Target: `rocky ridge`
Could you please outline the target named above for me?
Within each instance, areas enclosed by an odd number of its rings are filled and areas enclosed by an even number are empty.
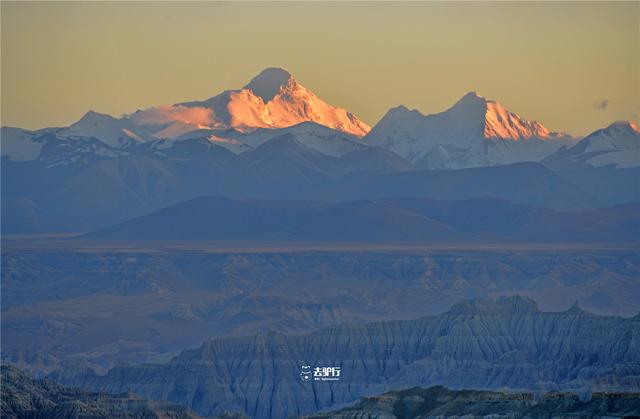
[[[223,338],[207,341],[199,348],[185,351],[166,364],[115,367],[103,376],[89,371],[61,371],[51,376],[62,383],[101,391],[117,392],[132,391],[149,398],[167,400],[188,406],[205,415],[217,414],[224,410],[242,410],[253,418],[269,418],[308,413],[350,403],[365,395],[376,394],[393,389],[440,384],[456,388],[556,390],[574,391],[582,395],[592,391],[622,388],[626,391],[640,388],[640,317],[626,318],[597,316],[583,311],[577,306],[563,312],[540,312],[533,301],[518,296],[493,300],[475,300],[457,304],[447,313],[413,320],[334,326],[310,334],[290,335],[263,333],[251,337]],[[341,367],[341,381],[300,381],[300,369],[303,365]]]

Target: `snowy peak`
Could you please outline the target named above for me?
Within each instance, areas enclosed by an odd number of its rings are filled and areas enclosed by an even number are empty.
[[[640,148],[640,130],[636,125],[629,121],[616,121],[606,128],[596,131],[583,139],[579,144],[587,144],[587,149],[594,150],[612,150],[635,149]]]
[[[364,136],[370,129],[368,125],[361,121],[353,114],[341,108],[333,106],[327,103],[301,84],[288,71],[278,68],[270,68],[263,71],[257,76],[242,90],[233,94],[227,108],[232,119],[231,126],[241,128],[283,128],[299,124],[303,122],[313,122],[360,137]]]
[[[113,147],[122,147],[131,143],[159,139],[176,139],[195,131],[210,130],[210,134],[222,129],[235,129],[249,134],[259,128],[275,129],[291,127],[306,122],[313,122],[361,138],[370,130],[369,126],[344,109],[330,105],[295,80],[289,72],[280,68],[267,68],[254,77],[243,89],[227,90],[209,99],[148,108],[117,118],[92,111],[87,112],[79,121],[66,128],[61,129],[58,134],[65,137],[94,137]]]
[[[388,110],[385,114],[372,129],[369,136],[375,136],[375,132],[384,131],[385,128],[390,127],[407,127],[421,123],[425,119],[425,115],[415,109],[410,109],[403,105],[399,105]]]
[[[483,126],[482,134],[485,139],[524,140],[531,138],[548,139],[553,137],[564,136],[563,134],[553,133],[537,121],[530,121],[507,109],[499,102],[487,99],[479,95],[475,92],[469,92],[458,101],[448,112],[454,113],[463,118],[480,119]]]
[[[484,123],[488,110],[488,105],[489,101],[475,92],[469,92],[456,102],[452,107],[445,111],[431,116],[454,121],[463,121],[474,126],[479,126]]]
[[[255,77],[243,89],[226,91],[216,96],[203,101],[189,102],[173,105],[177,107],[195,108],[208,111],[211,117],[210,126],[218,128],[235,128],[246,132],[259,128],[285,128],[305,122],[312,122],[360,137],[364,136],[371,128],[353,114],[341,108],[333,106],[325,102],[301,84],[288,72],[280,68],[269,68],[264,70]]]
[[[637,126],[629,121],[617,121],[603,129],[597,130],[584,138],[572,147],[560,150],[545,160],[550,164],[557,167],[583,167],[587,166],[598,167],[610,166],[620,168],[640,167],[640,131]]]
[[[75,137],[94,138],[98,139],[112,147],[119,148],[138,142],[143,142],[149,139],[149,135],[144,129],[140,129],[127,119],[117,119],[109,115],[100,113],[93,111],[89,111],[80,119],[69,127],[58,130],[55,134],[61,137]]]
[[[441,113],[425,115],[402,106],[390,110],[364,139],[370,144],[380,146],[396,153],[418,166],[436,169],[448,169],[486,166],[527,161],[539,161],[555,151],[563,145],[570,145],[571,138],[567,135],[552,132],[536,121],[529,121],[510,111],[498,102],[484,98],[475,92],[469,92],[456,102],[452,107]]]
[[[295,83],[295,81],[289,72],[280,68],[267,68],[251,80],[244,88],[252,91],[257,96],[261,98],[266,103],[272,99],[284,88],[291,83]]]
[[[107,114],[100,113],[90,110],[81,117],[76,123],[72,124],[72,126],[96,126],[112,124],[118,120]]]
[[[415,109],[410,110],[402,104],[398,106],[390,109],[383,117],[381,121],[386,119],[392,121],[407,120],[417,118],[422,118],[426,116],[419,111]]]
[[[498,102],[491,101],[487,101],[487,110],[485,116],[485,126],[483,134],[485,138],[496,138],[518,140],[533,138],[548,139],[554,137],[561,136],[563,134],[553,133],[537,121],[529,121],[508,110]]]
[[[466,94],[454,104],[454,106],[450,109],[454,109],[458,110],[462,109],[481,108],[485,107],[487,100],[476,92],[472,91]]]
[[[608,126],[605,130],[614,133],[625,134],[636,135],[640,134],[640,128],[636,125],[630,121],[621,120],[623,121],[618,121],[614,122]]]
[[[12,127],[2,127],[0,130],[0,145],[1,155],[7,157],[13,161],[28,161],[37,159],[40,156],[43,144],[43,141],[36,138],[34,132]]]
[[[447,110],[438,114],[424,115],[416,110],[410,110],[403,105],[390,109],[374,129],[378,129],[378,125],[402,124],[411,123],[425,126],[427,130],[437,131],[440,136],[446,137],[450,136],[452,141],[457,142],[463,138],[480,136],[486,139],[519,140],[532,138],[547,139],[567,136],[563,134],[553,133],[537,121],[529,121],[515,113],[510,111],[499,102],[487,99],[473,91],[466,94]]]

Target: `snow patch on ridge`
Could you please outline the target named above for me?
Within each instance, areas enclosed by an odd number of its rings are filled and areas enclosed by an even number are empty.
[[[13,161],[28,161],[37,159],[40,156],[43,145],[43,141],[35,140],[33,132],[18,128],[8,127],[2,127],[0,131],[0,143],[1,155],[7,157]]]
[[[570,148],[560,150],[546,159],[550,164],[562,166],[570,165],[599,167],[610,166],[618,168],[640,167],[640,131],[636,125],[628,121],[618,121],[613,123],[606,128],[598,130],[589,135]]]

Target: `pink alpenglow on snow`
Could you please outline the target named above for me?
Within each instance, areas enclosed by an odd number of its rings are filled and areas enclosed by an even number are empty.
[[[279,68],[268,68],[252,79],[243,89],[225,91],[218,95],[203,101],[189,102],[140,111],[132,116],[141,126],[150,123],[164,126],[162,131],[154,133],[156,137],[175,138],[193,129],[204,128],[234,128],[244,131],[249,131],[259,128],[285,128],[305,122],[313,122],[357,136],[362,138],[371,128],[346,109],[328,104],[302,85],[288,72]],[[167,128],[171,122],[180,122],[179,126]]]
[[[482,97],[475,92],[470,92],[457,102],[451,110],[464,109],[470,114],[475,113],[480,113],[478,120],[482,120],[483,124],[483,137],[487,139],[499,139],[524,140],[532,138],[547,139],[562,137],[566,137],[567,134],[552,132],[540,123],[536,121],[530,121],[511,111],[506,108],[499,102]]]
[[[416,110],[410,110],[402,106],[390,110],[373,128],[363,141],[369,144],[383,147],[396,153],[421,167],[444,169],[498,165],[524,161],[538,161],[563,146],[570,146],[576,141],[567,134],[552,132],[538,122],[530,121],[510,111],[498,102],[486,99],[471,91],[465,95],[446,111],[430,115],[425,115]]]

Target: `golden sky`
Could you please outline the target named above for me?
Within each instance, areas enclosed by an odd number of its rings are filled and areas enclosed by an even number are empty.
[[[299,81],[329,103],[347,108],[373,126],[389,108],[400,104],[429,113],[442,111],[471,89],[488,98],[495,99],[526,118],[538,120],[550,128],[581,135],[620,119],[638,120],[640,109],[640,2],[497,3],[377,2],[335,3],[285,2],[235,3],[169,2],[17,3],[1,2],[1,124],[29,128],[69,125],[90,109],[116,115],[151,106],[208,98],[226,89],[240,88],[265,67],[278,66],[289,70]]]

